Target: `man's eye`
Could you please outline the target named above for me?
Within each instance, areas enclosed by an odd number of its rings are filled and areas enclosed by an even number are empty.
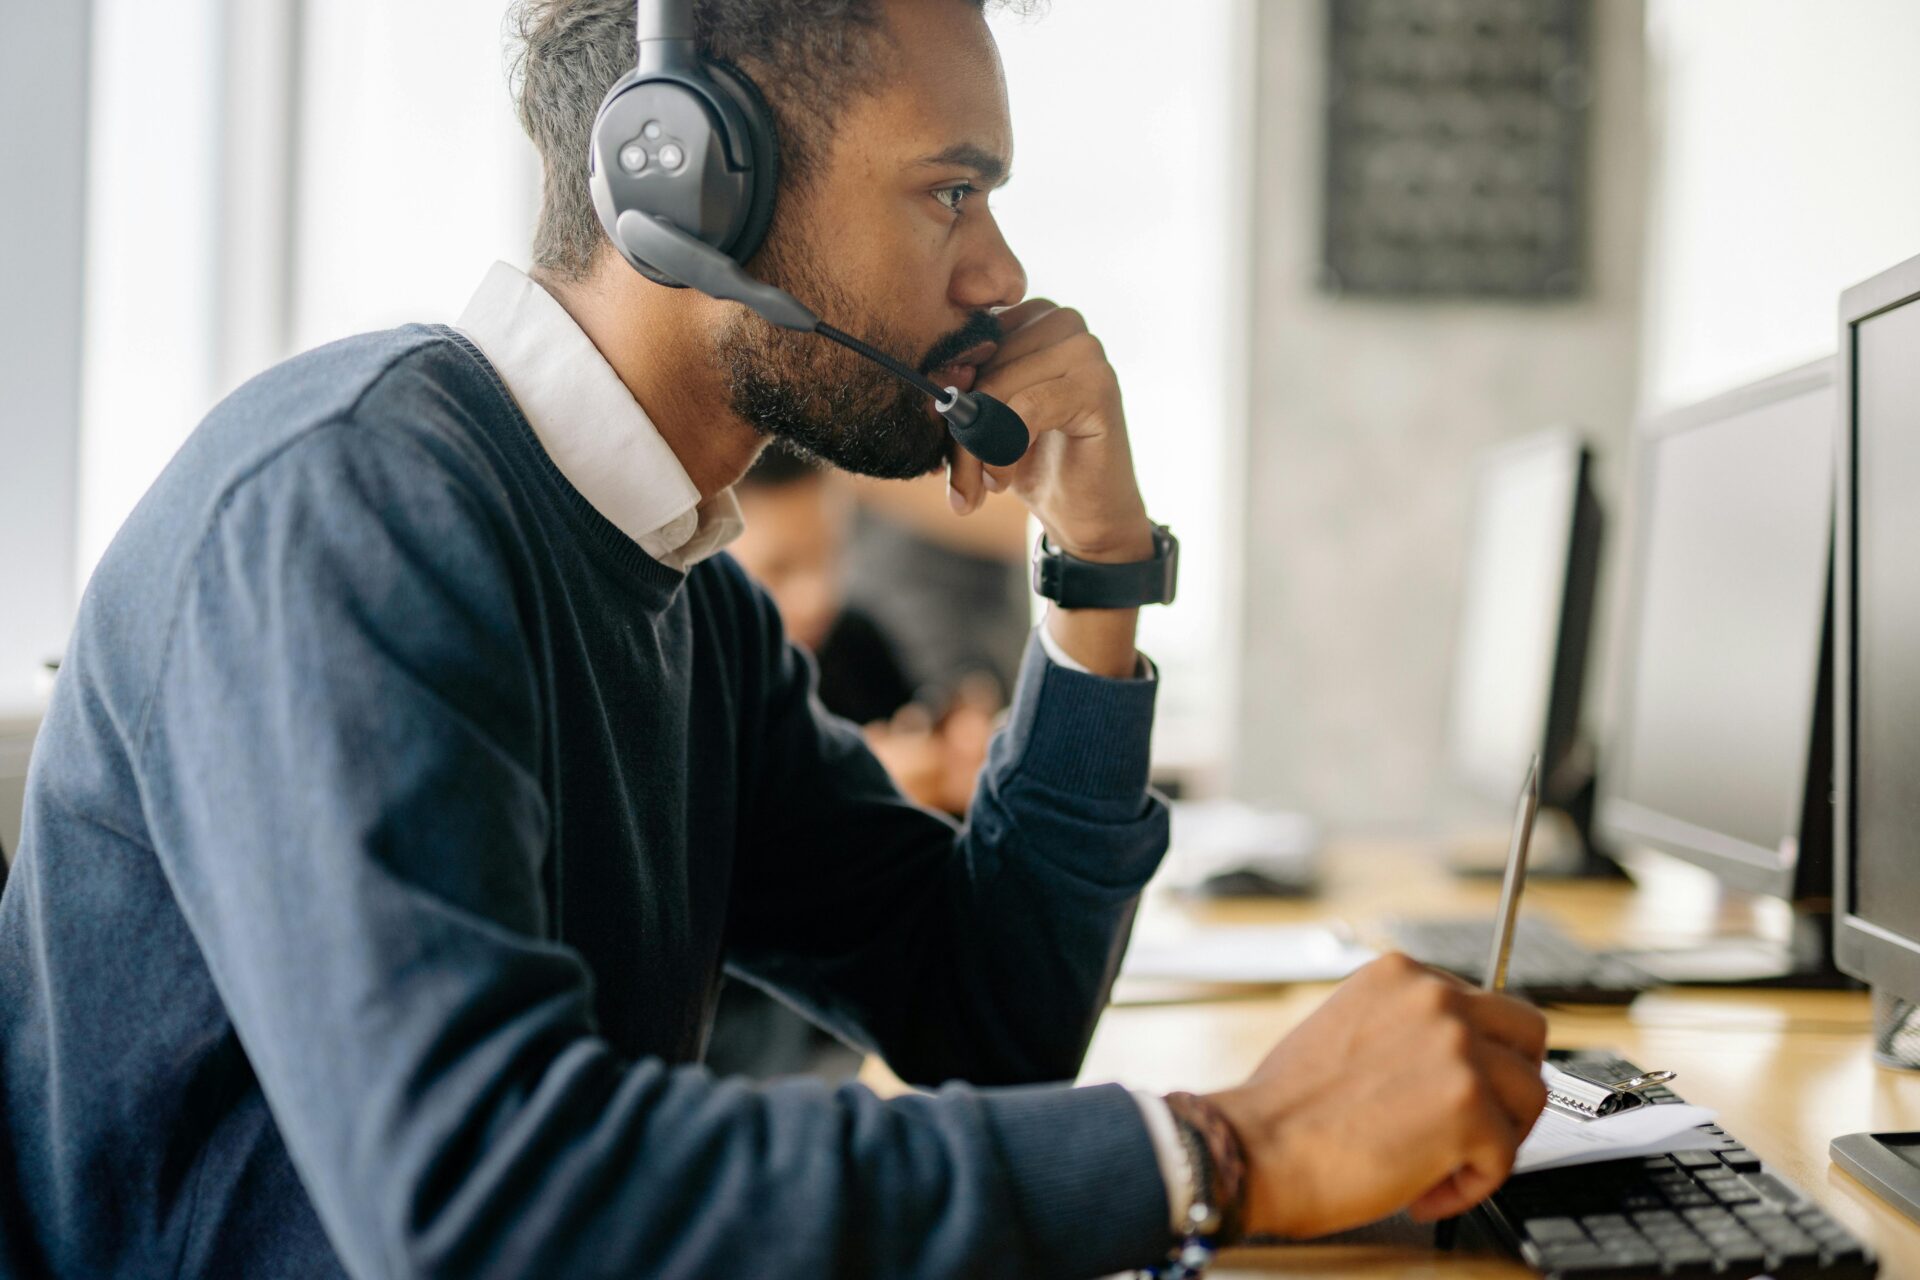
[[[934,197],[955,214],[961,213],[963,204],[967,197],[977,193],[977,189],[970,184],[964,183],[955,186],[939,189],[934,192]]]

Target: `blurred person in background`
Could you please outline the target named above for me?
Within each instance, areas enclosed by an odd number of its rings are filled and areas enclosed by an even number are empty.
[[[735,489],[746,527],[729,551],[774,599],[790,639],[813,655],[818,669],[818,694],[825,709],[856,724],[902,790],[923,805],[963,817],[985,757],[995,717],[1004,704],[1000,676],[988,658],[1006,628],[999,612],[979,609],[976,595],[948,595],[944,577],[931,582],[911,572],[908,559],[892,557],[858,567],[850,558],[858,493],[863,504],[871,490],[926,489],[923,482],[878,482],[860,487],[784,442],[771,444]],[[933,616],[933,630],[954,638],[909,671],[890,626],[881,623],[854,599],[905,599]],[[1016,622],[1015,660],[1032,629],[1023,597]],[[942,498],[941,514],[947,524],[966,526]],[[915,534],[879,532],[879,541],[910,537],[939,548]]]
[[[900,482],[853,476],[848,481],[859,499],[848,554],[848,598],[876,620],[893,640],[917,686],[933,685],[938,696],[929,702],[939,706],[964,688],[969,700],[1006,703],[1034,622],[1026,561],[1032,548],[1027,509],[1010,495],[992,494],[964,519],[956,515],[944,477],[935,475]]]

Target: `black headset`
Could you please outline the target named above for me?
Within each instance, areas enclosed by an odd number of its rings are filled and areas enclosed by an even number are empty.
[[[658,285],[693,288],[712,297],[742,303],[778,327],[826,336],[932,397],[955,442],[990,465],[1009,466],[1025,454],[1030,434],[1017,414],[992,396],[940,387],[909,366],[822,321],[791,295],[747,275],[741,265],[759,248],[771,223],[778,173],[778,143],[771,113],[755,85],[738,69],[699,56],[690,0],[637,0],[637,66],[613,85],[601,104],[591,135],[587,174],[593,203],[607,237],[630,265]]]

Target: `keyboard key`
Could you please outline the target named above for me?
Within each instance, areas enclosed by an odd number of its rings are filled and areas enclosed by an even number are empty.
[[[1609,1242],[1601,1246],[1607,1266],[1617,1268],[1647,1268],[1657,1266],[1661,1256],[1655,1247],[1644,1241],[1634,1240],[1617,1243]]]
[[[1673,1153],[1672,1159],[1680,1166],[1689,1169],[1717,1169],[1720,1165],[1720,1157],[1711,1151],[1699,1150]]]
[[[1564,1241],[1585,1241],[1586,1235],[1579,1223],[1569,1217],[1545,1217],[1527,1220],[1523,1225],[1524,1234],[1544,1245]]]
[[[1734,1147],[1719,1153],[1719,1158],[1730,1168],[1741,1171],[1756,1171],[1760,1169],[1761,1163],[1758,1157],[1744,1147]]]
[[[1581,1268],[1597,1268],[1607,1264],[1609,1255],[1598,1246],[1587,1243],[1564,1243],[1542,1248],[1540,1265],[1546,1270],[1560,1271]]]
[[[1732,1271],[1736,1276],[1751,1273],[1737,1270],[1741,1268],[1752,1268],[1755,1273],[1766,1265],[1768,1254],[1758,1242],[1713,1247],[1714,1255],[1719,1264]]]
[[[1795,1255],[1804,1255],[1818,1251],[1818,1246],[1812,1237],[1796,1229],[1772,1229],[1756,1226],[1753,1233],[1772,1252]]]
[[[1705,1241],[1697,1240],[1665,1242],[1655,1245],[1664,1265],[1683,1265],[1711,1262],[1713,1254]]]
[[[1804,1198],[1777,1178],[1768,1173],[1746,1174],[1746,1181],[1761,1197],[1784,1208],[1788,1208],[1801,1204]]]

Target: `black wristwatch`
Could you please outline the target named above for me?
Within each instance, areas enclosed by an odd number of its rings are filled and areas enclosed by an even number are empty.
[[[1032,564],[1033,591],[1065,608],[1130,608],[1151,604],[1170,604],[1175,597],[1179,542],[1165,525],[1153,526],[1154,556],[1147,560],[1125,563],[1096,563],[1075,558],[1051,547],[1043,534],[1036,544]]]

